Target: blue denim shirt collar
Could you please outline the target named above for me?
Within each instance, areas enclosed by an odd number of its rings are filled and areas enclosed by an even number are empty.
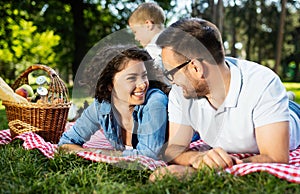
[[[100,113],[103,115],[110,114],[112,107],[111,109],[111,104],[108,102],[103,100],[101,103],[100,109]]]

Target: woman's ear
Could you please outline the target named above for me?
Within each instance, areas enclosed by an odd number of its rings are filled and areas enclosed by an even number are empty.
[[[108,89],[111,93],[112,92],[112,88],[113,88],[111,84],[109,86],[108,84]]]

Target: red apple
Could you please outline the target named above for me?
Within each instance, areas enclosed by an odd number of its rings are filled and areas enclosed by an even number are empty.
[[[17,94],[27,99],[28,95],[28,91],[26,89],[19,87],[21,88],[16,89],[15,92]]]
[[[34,93],[34,92],[31,86],[27,84],[24,84],[20,87],[23,88],[27,91],[28,95],[28,97],[33,97]]]

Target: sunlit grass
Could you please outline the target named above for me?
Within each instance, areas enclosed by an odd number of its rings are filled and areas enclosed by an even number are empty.
[[[296,97],[295,101],[299,104],[300,104],[300,82],[284,82],[284,84],[286,88],[287,91],[293,91],[295,93]]]

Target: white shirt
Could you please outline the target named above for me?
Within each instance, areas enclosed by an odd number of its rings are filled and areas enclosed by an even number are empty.
[[[157,47],[156,41],[161,33],[156,34],[153,38],[152,38],[150,42],[145,48],[150,55],[154,60],[154,65],[160,68],[163,68],[161,57],[161,53],[162,49],[158,46]]]
[[[213,108],[205,98],[199,99],[185,99],[182,93],[182,88],[175,85],[172,88],[169,95],[169,103],[168,108],[170,121],[176,123],[190,126],[194,129],[199,132],[201,138],[212,147],[221,147],[228,152],[235,153],[259,153],[255,137],[255,128],[268,124],[290,120],[290,116],[288,108],[288,100],[285,89],[279,77],[271,70],[261,65],[248,61],[231,58],[225,58],[230,68],[231,76],[229,92],[223,104],[216,110]],[[295,149],[300,141],[300,137],[294,138],[295,142],[290,144],[290,149]],[[290,124],[290,129],[299,132],[300,126],[295,126],[295,121],[294,124]],[[298,117],[298,125],[300,121]]]

